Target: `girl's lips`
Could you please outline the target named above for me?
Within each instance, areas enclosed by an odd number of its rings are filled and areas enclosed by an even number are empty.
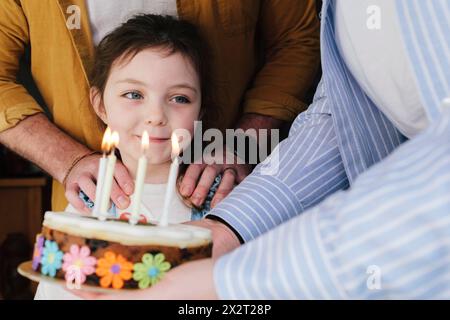
[[[149,141],[152,143],[161,143],[165,142],[169,140],[169,138],[163,138],[149,137]]]
[[[171,139],[169,138],[165,138],[153,137],[149,137],[149,142],[152,143],[162,143],[166,142]],[[136,135],[136,136],[139,140],[140,142],[142,139],[142,137]]]

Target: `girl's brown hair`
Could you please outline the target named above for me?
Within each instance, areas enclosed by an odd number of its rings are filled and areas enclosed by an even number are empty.
[[[90,78],[91,86],[96,87],[101,95],[103,95],[112,65],[116,62],[132,58],[141,51],[150,48],[159,48],[168,56],[175,53],[180,53],[191,62],[195,70],[199,75],[202,92],[202,112],[208,104],[207,90],[208,80],[206,63],[208,60],[206,56],[206,46],[195,26],[186,21],[178,20],[171,16],[167,16],[148,14],[143,14],[135,16],[115,29],[104,37],[100,42],[95,51],[95,59]]]
[[[91,87],[96,87],[102,99],[111,68],[114,63],[132,59],[135,55],[144,50],[150,48],[158,48],[168,56],[175,53],[179,53],[189,60],[200,79],[202,103],[201,106],[201,116],[203,115],[210,104],[209,102],[208,89],[209,82],[206,63],[209,61],[206,45],[195,26],[186,21],[176,19],[170,16],[166,16],[149,14],[141,14],[133,17],[115,29],[101,40],[95,51],[95,59],[90,78]],[[187,165],[183,164],[180,168],[180,173],[177,182],[178,187],[182,178],[186,170]],[[183,196],[184,203],[190,207],[194,207],[191,201]]]

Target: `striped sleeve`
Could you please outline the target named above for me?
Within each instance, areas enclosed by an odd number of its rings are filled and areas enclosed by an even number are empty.
[[[450,109],[446,115],[430,129],[400,147],[387,158],[358,177],[351,189],[336,193],[314,208],[274,229],[259,238],[220,258],[215,265],[214,278],[217,292],[221,299],[341,299],[345,298],[358,299],[435,299],[450,298]]]
[[[233,227],[245,241],[251,240],[318,203],[329,195],[337,191],[348,187],[348,180],[341,158],[331,116],[326,104],[326,97],[321,83],[318,88],[314,102],[307,111],[299,115],[293,124],[289,137],[280,143],[266,160],[256,167],[253,173],[234,189],[231,194],[214,208],[209,215],[220,217]]]

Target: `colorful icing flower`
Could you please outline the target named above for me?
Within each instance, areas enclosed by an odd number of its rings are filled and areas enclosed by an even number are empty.
[[[133,279],[138,282],[139,288],[144,289],[152,285],[156,284],[171,267],[170,263],[166,261],[163,253],[159,253],[154,256],[151,254],[147,253],[142,256],[142,263],[138,263],[134,265],[134,270]]]
[[[33,256],[32,263],[32,269],[36,271],[38,268],[41,261],[42,254],[44,245],[45,238],[41,235],[38,235],[36,238],[36,242],[34,246]]]
[[[58,244],[54,241],[46,240],[45,243],[45,247],[43,250],[43,255],[41,261],[42,266],[41,271],[42,274],[52,276],[50,277],[55,277],[57,271],[61,268],[62,264],[63,252],[59,250]]]
[[[111,286],[111,283],[114,289],[118,289],[122,288],[124,284],[124,280],[130,280],[132,277],[133,264],[120,255],[116,255],[115,253],[109,251],[104,254],[104,258],[99,259],[97,264],[96,273],[100,278],[100,283],[101,287],[107,288]]]
[[[90,256],[90,249],[86,246],[80,247],[74,244],[70,247],[70,252],[64,254],[63,259],[64,262],[62,266],[63,270],[66,272],[65,277],[66,281],[74,281],[78,284],[83,284],[86,280],[86,276],[95,273],[95,265],[97,261],[95,257]]]

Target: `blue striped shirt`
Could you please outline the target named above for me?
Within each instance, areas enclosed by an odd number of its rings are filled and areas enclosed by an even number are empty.
[[[221,298],[230,299],[236,298],[245,299],[315,299],[440,298],[450,298],[450,111],[447,116],[429,130],[403,145],[384,161],[359,176],[350,190],[337,192],[315,207],[218,260],[214,273],[216,287]],[[372,285],[371,277],[378,277],[379,285]]]
[[[311,106],[294,121],[289,137],[279,145],[263,163],[221,203],[209,213],[221,218],[231,225],[245,241],[251,240],[287,220],[305,211],[338,190],[347,188],[357,176],[388,155],[406,139],[400,133],[365,94],[354,78],[341,57],[334,38],[334,2],[324,1],[322,11],[321,46],[323,76]],[[274,174],[264,174],[265,169],[274,163],[279,166]]]
[[[312,106],[294,121],[289,138],[281,142],[273,154],[263,163],[220,204],[210,213],[224,219],[247,241],[258,238],[218,260],[213,274],[220,298],[450,298],[450,231],[448,214],[450,210],[450,111],[439,110],[440,100],[450,95],[449,40],[449,3],[443,0],[396,0],[398,15],[404,40],[422,99],[432,123],[428,130],[399,147],[405,140],[363,92],[346,67],[334,41],[334,1],[323,1],[321,38],[323,77]],[[273,175],[264,175],[262,170],[276,160],[279,168]]]

